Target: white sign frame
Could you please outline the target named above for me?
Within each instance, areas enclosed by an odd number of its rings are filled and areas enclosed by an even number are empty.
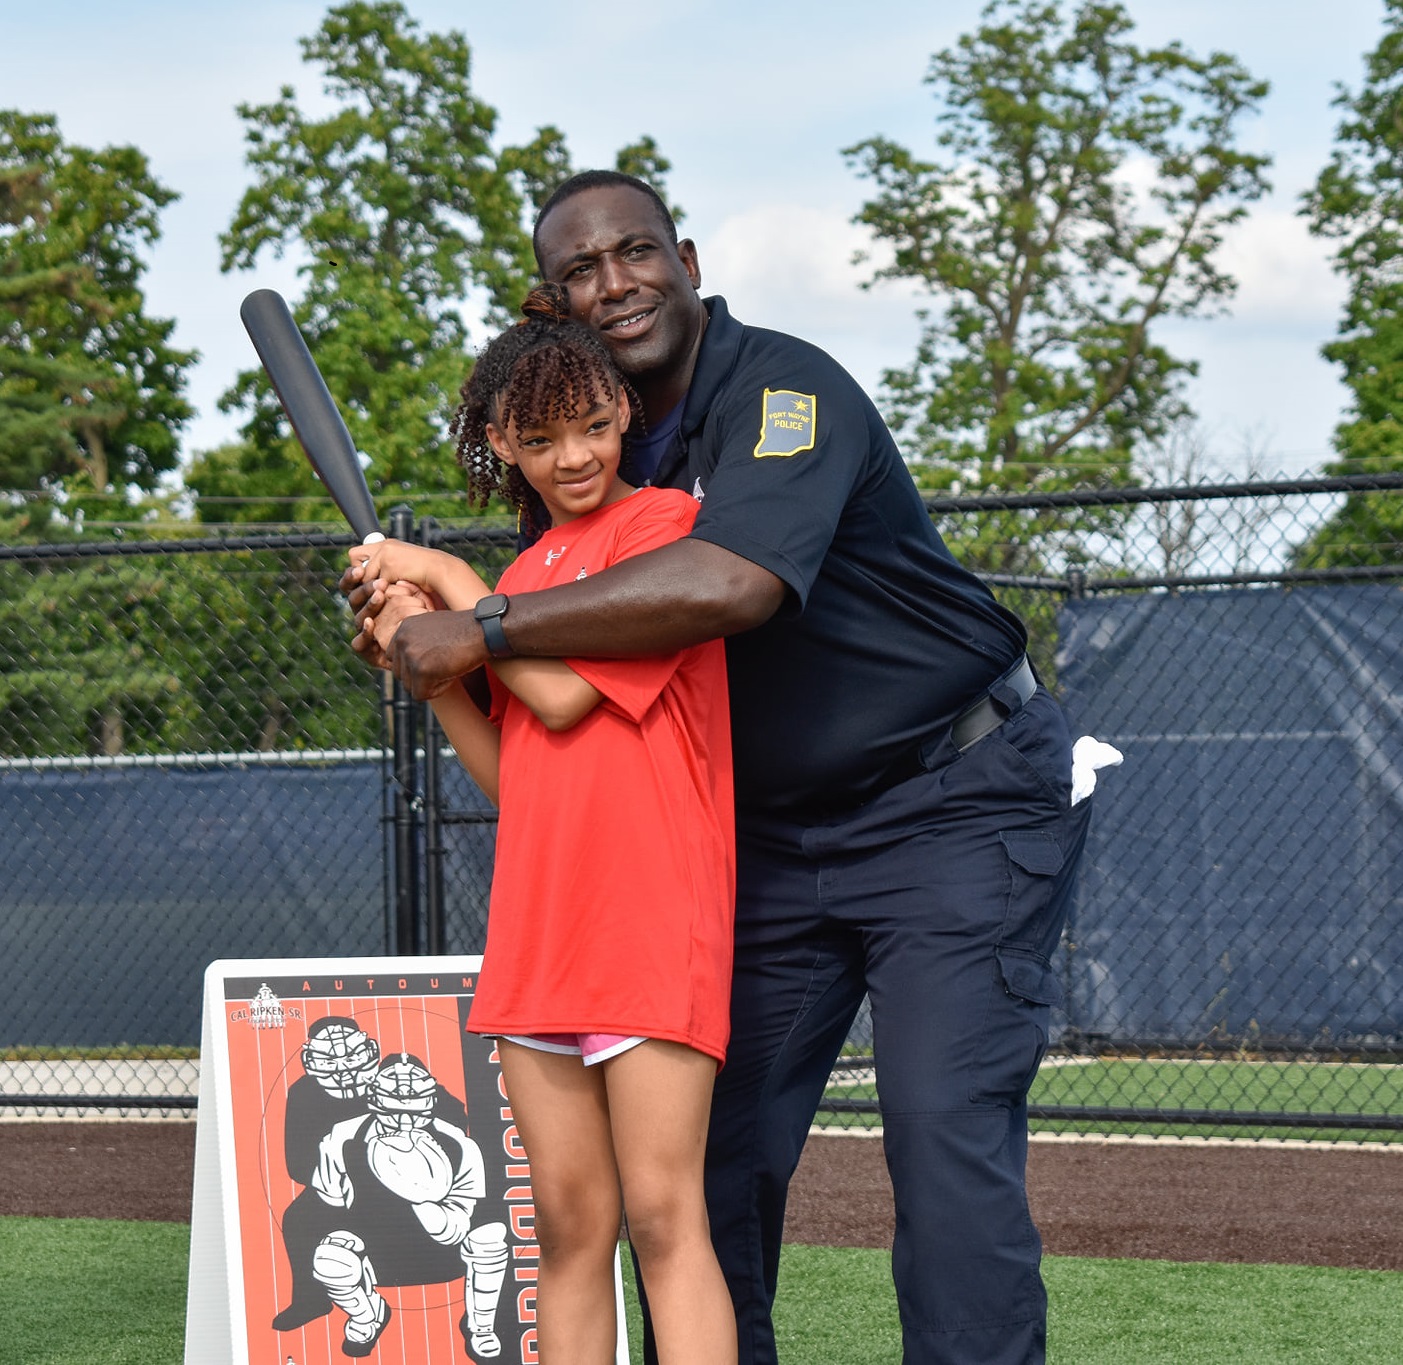
[[[463,1157],[463,1189],[478,1181],[469,1234],[453,1250],[465,1265],[461,1279],[415,1280],[409,1259],[397,1278],[393,1243],[366,1198],[344,1222],[365,1232],[363,1253],[341,1237],[336,1269],[371,1264],[369,1292],[391,1309],[365,1359],[380,1365],[536,1365],[535,1290],[537,1255],[529,1174],[492,1043],[463,1029],[482,958],[462,956],[219,960],[205,974],[185,1349],[185,1365],[344,1365],[349,1311],[329,1301],[310,1321],[276,1330],[270,1308],[289,1309],[327,1291],[311,1267],[320,1222],[338,1211],[310,1184],[293,1179],[292,1166],[306,1172],[314,1142],[328,1171],[340,1169],[330,1152],[341,1141],[354,1166],[361,1136],[374,1121],[362,1100],[326,1098],[301,1063],[309,1029],[338,1034],[343,1018],[375,1042],[381,1062],[409,1056],[436,1078],[435,1115],[463,1151],[480,1153],[480,1177],[467,1170],[478,1158]],[[470,1300],[488,1314],[501,1351],[494,1355],[471,1352],[465,1329]],[[620,1262],[615,1258],[616,1365],[630,1365]],[[483,1280],[501,1284],[495,1309],[483,1309]]]

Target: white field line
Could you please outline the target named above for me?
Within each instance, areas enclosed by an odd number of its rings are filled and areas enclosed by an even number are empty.
[[[1137,1145],[1234,1148],[1240,1150],[1263,1148],[1278,1150],[1386,1152],[1403,1155],[1403,1141],[1319,1140],[1178,1135],[1071,1133],[1032,1132],[1028,1135],[1032,1143]],[[1045,1058],[1039,1068],[1125,1063],[1183,1067],[1193,1065],[1208,1067],[1223,1064],[1282,1067],[1292,1063],[1235,1059],[1115,1058],[1055,1056]],[[878,1139],[883,1136],[883,1127],[845,1127],[814,1124],[809,1130],[810,1134]],[[838,1070],[830,1078],[830,1085],[875,1084],[875,1071],[870,1068],[859,1070]],[[1327,1066],[1385,1071],[1401,1069],[1395,1064],[1311,1062],[1310,1067]]]
[[[0,1062],[0,1095],[60,1095],[66,1097],[120,1097],[127,1102],[118,1111],[107,1108],[88,1110],[81,1106],[0,1106],[0,1122],[64,1119],[130,1121],[137,1118],[190,1118],[193,1111],[149,1104],[150,1097],[195,1095],[198,1091],[199,1063],[196,1059],[138,1060],[94,1059],[88,1060]]]
[[[1031,1132],[1028,1140],[1033,1144],[1175,1146],[1192,1148],[1221,1147],[1244,1151],[1260,1149],[1325,1152],[1356,1151],[1403,1156],[1403,1141],[1388,1142],[1336,1141],[1293,1139],[1208,1137],[1162,1135],[1084,1134]],[[883,1138],[884,1130],[880,1127],[830,1127],[814,1124],[809,1129],[809,1136],[833,1136],[858,1139]]]

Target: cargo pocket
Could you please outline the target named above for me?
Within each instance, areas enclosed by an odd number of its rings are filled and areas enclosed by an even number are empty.
[[[1050,1007],[1062,1003],[1062,989],[1051,966],[1036,953],[1002,946],[995,950],[996,978],[980,1045],[975,1087],[970,1098],[977,1104],[1017,1105],[1025,1097],[1048,1047]]]
[[[996,948],[996,956],[1004,988],[1008,994],[1037,1005],[1058,1006],[1063,1002],[1063,990],[1052,967],[1038,955],[1008,947]]]
[[[1001,832],[999,836],[1008,858],[1008,874],[1004,920],[996,947],[1020,950],[1037,955],[1046,963],[1054,956],[1064,926],[1069,898],[1069,879],[1061,875],[1066,859],[1066,851],[1057,826],[1049,830],[1014,830]]]

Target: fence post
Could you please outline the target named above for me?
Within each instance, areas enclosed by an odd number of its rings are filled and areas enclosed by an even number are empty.
[[[419,834],[421,804],[418,789],[417,736],[419,707],[403,684],[396,680],[393,687],[392,712],[392,745],[395,789],[394,794],[395,918],[393,952],[400,955],[412,955],[418,951],[420,907]],[[391,533],[396,539],[409,540],[413,537],[413,517],[410,508],[402,505],[391,509]]]

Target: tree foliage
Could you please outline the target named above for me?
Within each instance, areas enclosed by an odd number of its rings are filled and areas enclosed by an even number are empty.
[[[877,190],[857,217],[891,253],[873,279],[912,279],[933,296],[913,363],[884,376],[884,401],[926,485],[972,491],[1045,489],[1126,479],[1136,445],[1160,437],[1188,412],[1181,385],[1196,368],[1152,339],[1157,320],[1209,313],[1231,297],[1236,283],[1214,261],[1224,233],[1266,189],[1268,158],[1238,150],[1235,130],[1268,91],[1228,54],[1194,57],[1177,44],[1145,49],[1131,41],[1132,22],[1120,4],[1083,3],[1070,15],[1042,0],[993,0],[977,30],[932,58],[926,79],[937,97],[936,160],[925,161],[888,138],[874,137],[845,150],[850,162]]]
[[[196,357],[169,345],[174,322],[148,316],[140,282],[145,269],[140,253],[159,239],[159,212],[176,197],[151,176],[145,156],[130,146],[93,151],[62,140],[54,117],[0,110],[0,483],[6,490],[65,492],[70,513],[84,507],[83,494],[149,492],[178,462],[180,429],[193,412],[185,397],[186,371]]]
[[[470,366],[468,324],[480,316],[495,329],[513,317],[534,271],[525,215],[572,172],[563,134],[547,126],[525,145],[494,149],[496,110],[472,94],[470,47],[461,32],[423,33],[397,0],[335,5],[316,33],[301,42],[304,61],[319,69],[331,112],[312,118],[287,86],[272,104],[239,106],[253,179],[221,241],[223,270],[253,270],[265,253],[298,255],[305,290],[292,308],[359,449],[368,455],[371,489],[385,504],[414,496],[421,512],[463,513],[462,480],[446,438],[449,417]],[[200,457],[188,476],[205,520],[325,519],[333,514],[291,436],[263,371],[250,368],[221,400],[223,409],[249,412],[240,443]],[[648,138],[618,154],[656,179],[668,168]],[[271,499],[242,506],[213,501],[251,496]]]
[[[1350,407],[1332,438],[1340,460],[1327,467],[1332,474],[1403,473],[1403,0],[1385,0],[1384,35],[1365,61],[1365,78],[1357,93],[1337,85],[1334,104],[1342,113],[1331,158],[1301,202],[1312,232],[1335,243],[1334,265],[1349,289],[1335,340],[1322,347],[1322,355],[1338,365],[1350,393]],[[1335,517],[1298,553],[1299,562],[1312,566],[1403,562],[1403,498],[1395,494],[1353,494]]]
[[[303,551],[290,554],[175,554],[36,565],[0,564],[0,582],[8,608],[0,676],[0,752],[4,757],[136,753],[263,751],[373,745],[378,733],[377,681],[345,644],[350,624],[334,587],[341,556]]]

